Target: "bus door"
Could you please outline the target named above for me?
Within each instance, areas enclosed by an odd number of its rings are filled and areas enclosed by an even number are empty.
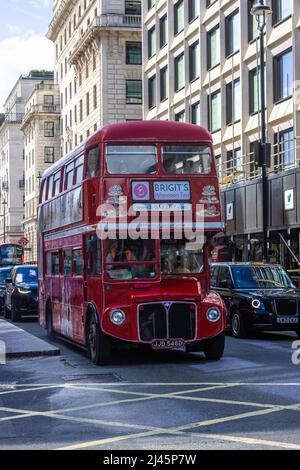
[[[85,303],[92,303],[97,309],[100,316],[103,308],[102,281],[102,253],[101,240],[97,237],[96,232],[86,234],[85,239],[85,271],[84,294]]]

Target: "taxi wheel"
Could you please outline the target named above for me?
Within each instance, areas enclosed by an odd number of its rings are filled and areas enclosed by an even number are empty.
[[[12,322],[19,322],[20,320],[20,315],[16,308],[12,305],[11,308],[11,318]]]
[[[208,341],[204,348],[204,352],[206,359],[211,360],[220,360],[222,357],[224,352],[225,344],[225,333],[222,333],[217,336],[209,340]]]
[[[239,338],[247,338],[249,334],[249,332],[247,324],[245,319],[242,314],[238,311],[237,310],[232,313],[231,318],[231,331],[234,337]]]
[[[111,357],[112,347],[110,339],[105,335],[101,331],[96,317],[94,313],[90,318],[88,325],[87,332],[87,339],[88,355],[92,361],[96,365],[105,365],[109,363]]]

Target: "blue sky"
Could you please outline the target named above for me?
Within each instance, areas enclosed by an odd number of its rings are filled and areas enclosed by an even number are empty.
[[[45,38],[45,35],[52,17],[52,0],[0,0],[1,7],[0,22],[0,111],[6,97],[21,73],[26,73],[33,68],[42,68],[53,69],[53,44]]]

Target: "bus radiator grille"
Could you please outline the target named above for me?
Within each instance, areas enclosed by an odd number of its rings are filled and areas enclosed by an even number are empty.
[[[149,342],[155,339],[178,339],[191,340],[195,338],[196,318],[196,312],[194,304],[175,302],[165,302],[161,303],[144,304],[139,306],[139,331],[141,341]]]

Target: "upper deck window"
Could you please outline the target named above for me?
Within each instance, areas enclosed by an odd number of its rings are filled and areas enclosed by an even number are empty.
[[[156,147],[148,145],[141,146],[107,145],[106,150],[106,157],[107,169],[110,174],[152,174],[156,173],[157,166]]]
[[[81,156],[75,160],[75,184],[79,184],[82,182],[83,172],[83,156]]]
[[[54,175],[51,175],[48,180],[48,195],[47,199],[50,199],[52,197],[53,187],[53,183]]]
[[[61,171],[58,171],[55,175],[54,173],[53,184],[53,196],[59,195],[60,189]]]
[[[87,159],[86,174],[86,178],[90,178],[94,177],[99,176],[99,149],[100,148],[96,147],[88,150]]]
[[[211,149],[207,146],[181,146],[178,145],[174,146],[164,146],[162,150],[164,172],[172,174],[210,174],[211,170]]]
[[[68,164],[65,169],[65,189],[68,189],[72,187],[73,185],[74,167],[74,162],[73,162],[69,164]]]

